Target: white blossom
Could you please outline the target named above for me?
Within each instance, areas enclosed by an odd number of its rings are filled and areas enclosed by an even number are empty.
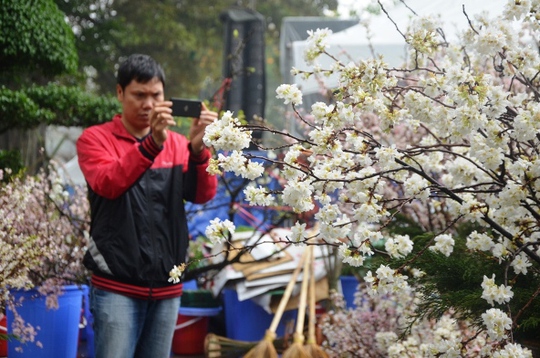
[[[211,220],[208,226],[206,227],[205,232],[206,237],[214,244],[222,243],[228,240],[230,235],[232,236],[235,232],[235,226],[232,222],[227,219],[223,221],[218,218],[214,218],[216,219]]]
[[[313,185],[309,181],[295,180],[290,180],[283,189],[283,193],[282,197],[285,204],[290,206],[295,212],[303,212],[308,211],[314,208],[314,204],[312,198]]]
[[[540,106],[534,86],[540,72],[540,55],[534,42],[540,32],[540,0],[508,1],[503,15],[491,18],[485,13],[468,17],[469,24],[460,30],[457,41],[445,34],[441,16],[414,16],[408,27],[402,28],[408,55],[402,67],[390,66],[382,56],[362,59],[328,53],[330,29],[310,31],[305,56],[309,69],[293,69],[290,73],[323,83],[329,75],[339,83],[326,93],[329,98],[305,108],[297,107],[292,115],[299,119],[292,132],[272,127],[272,136],[282,131],[285,149],[282,159],[272,159],[277,165],[283,189],[271,193],[267,188],[251,185],[243,192],[253,205],[270,205],[276,199],[300,213],[318,209],[314,215],[319,237],[336,246],[338,259],[352,266],[363,266],[371,256],[380,254],[375,248],[382,241],[390,259],[404,259],[413,252],[413,242],[407,235],[390,235],[388,222],[402,214],[427,232],[442,232],[429,243],[429,250],[448,257],[463,248],[453,238],[462,223],[473,223],[478,230],[467,235],[465,252],[512,269],[516,275],[530,275],[533,262],[528,253],[540,255],[538,221],[533,212],[540,188],[540,160],[537,152],[540,129]],[[459,335],[454,321],[442,320],[433,327],[431,342],[421,342],[414,335],[398,342],[390,342],[391,335],[381,332],[375,337],[388,356],[419,356],[461,357],[473,344],[463,345],[467,338]],[[494,308],[481,315],[488,332],[478,332],[476,355],[504,357],[523,354],[520,348],[503,341],[498,347],[492,340],[502,340],[512,327],[507,313]],[[415,277],[426,275],[411,260],[397,271],[391,263],[365,275],[367,290],[371,296],[410,292],[405,274]],[[210,162],[210,172],[232,171],[249,179],[262,172],[262,166],[252,171],[246,158],[234,150]],[[517,287],[496,283],[494,276],[482,280],[482,299],[507,310]],[[276,96],[295,106],[302,103],[301,85],[280,85]],[[305,241],[305,226],[297,222],[292,228],[291,241],[297,243]],[[328,55],[332,64],[316,63],[319,57]],[[519,19],[523,26],[516,26],[509,19]],[[236,143],[231,139],[225,141],[232,149]],[[427,247],[415,249],[421,256]],[[520,251],[524,244],[532,251]]]
[[[533,358],[532,352],[528,349],[524,348],[518,344],[514,343],[508,343],[501,349],[493,352],[492,357],[495,358]]]
[[[379,240],[383,239],[382,233],[374,227],[369,225],[365,223],[360,223],[355,231],[352,242],[355,247],[360,247],[366,243],[370,244]],[[365,250],[371,255],[373,255],[372,249],[368,246]]]
[[[213,122],[206,127],[203,139],[204,143],[208,146],[212,146],[217,150],[223,150],[227,151],[232,150],[241,150],[249,146],[251,139],[251,131],[242,128],[240,121],[236,118],[233,117],[232,112],[226,111],[220,119]]]
[[[362,255],[359,251],[354,248],[349,247],[349,244],[344,243],[339,246],[338,251],[338,255],[342,260],[343,263],[355,267],[359,267],[363,265],[366,257]]]
[[[429,198],[430,193],[429,186],[429,182],[425,179],[417,175],[413,174],[406,180],[403,186],[404,187],[405,195],[412,197],[415,197],[421,200],[425,200]]]
[[[456,321],[447,315],[442,316],[437,322],[433,331],[433,338],[422,346],[421,350],[426,353],[425,356],[457,357],[461,357],[461,352],[463,347],[461,342],[462,338],[459,330]]]
[[[510,265],[511,265],[513,269],[516,274],[521,274],[526,275],[528,271],[528,268],[532,266],[532,264],[526,255],[522,252],[521,252],[513,259]]]
[[[294,243],[298,243],[302,242],[307,238],[306,229],[306,225],[305,223],[301,224],[297,221],[294,226],[291,229],[290,240]]]
[[[462,197],[463,201],[459,210],[460,214],[466,216],[472,221],[479,222],[486,213],[487,215],[487,208],[485,204],[479,201],[472,195],[463,195]]]
[[[181,266],[174,265],[172,269],[171,270],[170,269],[168,282],[175,284],[179,283],[181,280],[182,275],[185,270],[185,264],[179,265]]]
[[[484,26],[477,31],[477,36],[475,36],[475,48],[480,55],[491,55],[502,49],[506,45],[508,40],[505,32],[496,24],[496,26]]]
[[[322,221],[320,223],[319,229],[320,233],[320,237],[324,238],[327,242],[340,242],[341,239],[349,235],[351,229],[351,225],[350,221],[346,215],[342,215],[341,217],[332,222]]]
[[[505,19],[512,20],[516,19],[517,20],[521,19],[525,16],[531,11],[531,7],[533,0],[521,0],[519,1],[508,1],[505,6],[503,14]]]
[[[333,111],[335,107],[331,104],[327,104],[323,102],[315,102],[311,107],[311,113],[314,117],[315,121],[315,123],[323,123],[329,114]]]
[[[264,171],[264,168],[262,164],[257,162],[252,161],[243,156],[241,152],[237,151],[234,151],[228,155],[225,155],[221,153],[218,156],[218,165],[226,171],[230,171],[244,178],[253,180],[261,176]]]
[[[471,250],[485,251],[489,251],[493,248],[494,244],[493,239],[488,235],[484,233],[479,233],[476,231],[472,231],[467,238],[466,247]]]
[[[369,270],[364,279],[368,287],[368,293],[374,297],[390,293],[399,294],[410,289],[407,282],[407,277],[397,272],[393,269],[386,265],[381,265],[376,271],[376,276],[373,276],[372,272]]]
[[[482,298],[486,300],[489,304],[493,306],[495,302],[501,304],[509,302],[513,296],[513,293],[510,286],[501,285],[497,286],[495,283],[495,275],[493,274],[491,279],[484,275],[483,281],[481,285],[482,289],[483,289]]]
[[[327,38],[333,33],[330,29],[326,28],[325,29],[309,30],[307,31],[308,37],[306,41],[307,45],[304,54],[304,58],[307,64],[313,64],[316,59],[325,51],[328,46]]]
[[[492,339],[496,340],[500,340],[506,337],[506,331],[511,329],[512,322],[506,313],[501,310],[497,308],[491,308],[481,315],[483,322],[487,329],[488,334]]]
[[[379,164],[383,170],[391,170],[399,168],[400,166],[396,161],[397,158],[398,160],[401,156],[398,151],[396,147],[393,145],[389,147],[381,147],[375,149],[375,156],[378,160]]]
[[[408,32],[406,35],[406,42],[413,48],[421,53],[430,54],[436,49],[441,40],[440,35],[437,31],[437,24],[441,20],[431,16],[420,17],[414,18],[409,27]]]
[[[395,237],[387,239],[385,243],[385,249],[391,257],[396,258],[402,258],[406,256],[412,252],[413,246],[413,242],[408,235],[396,235]]]
[[[294,105],[298,105],[302,104],[302,93],[295,84],[291,85],[283,84],[276,89],[277,96],[276,97],[280,99],[284,99],[285,104],[291,103]]]
[[[436,237],[435,238],[435,245],[431,246],[430,250],[434,251],[439,252],[448,257],[453,252],[454,244],[455,243],[451,235],[447,234],[443,234]]]
[[[377,332],[375,336],[377,347],[380,351],[385,352],[387,351],[390,346],[398,341],[398,337],[396,333],[391,331],[389,332]]]
[[[513,123],[514,131],[512,134],[517,140],[522,141],[527,141],[535,139],[537,133],[540,128],[540,115],[538,111],[540,110],[540,105],[537,103],[533,103],[528,105],[525,109],[521,110],[515,118]]]
[[[525,76],[529,77],[533,77],[535,73],[540,66],[540,56],[533,46],[530,44],[524,44],[523,46],[513,47],[508,48],[508,52],[507,54],[509,63],[518,68]]]
[[[492,251],[492,253],[494,257],[499,259],[499,262],[501,262],[507,258],[510,254],[512,252],[508,249],[507,245],[507,241],[502,240],[504,241],[502,242],[497,243],[493,246]]]
[[[272,205],[275,201],[275,199],[271,192],[265,187],[256,187],[253,185],[248,185],[243,191],[246,198],[250,205],[255,205],[268,206]]]

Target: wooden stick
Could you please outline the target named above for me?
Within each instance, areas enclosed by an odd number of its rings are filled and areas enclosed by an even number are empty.
[[[314,264],[315,262],[312,251],[311,263],[310,267],[309,288],[309,314],[308,337],[308,343],[316,343],[315,324],[316,326],[316,310],[315,306],[316,304],[315,283],[316,285],[315,278],[315,271]]]
[[[275,333],[276,331],[286,306],[292,293],[292,291],[296,283],[297,278],[300,271],[307,261],[308,250],[305,250],[302,255],[300,261],[298,265],[295,269],[282,297],[268,331]]]
[[[311,263],[312,246],[307,246],[304,253],[307,253],[306,258],[304,262],[303,275],[301,290],[299,301],[298,313],[296,329],[296,333],[299,337],[303,337],[303,332],[305,317],[307,298],[307,292],[309,280],[310,272],[309,268]]]

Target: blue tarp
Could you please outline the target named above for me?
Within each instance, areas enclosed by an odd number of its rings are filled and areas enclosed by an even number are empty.
[[[264,231],[272,227],[273,220],[278,213],[273,210],[268,208],[253,207],[246,201],[243,192],[245,186],[252,182],[228,172],[218,178],[218,186],[217,193],[214,199],[204,204],[198,204],[186,203],[186,209],[188,220],[188,226],[190,234],[193,239],[200,235],[204,235],[205,230],[210,221],[217,217],[223,220],[227,219],[232,220],[236,227],[247,226]],[[265,173],[264,177],[256,180],[254,184],[264,186],[271,190],[281,190],[282,188],[276,178]],[[252,151],[247,153],[257,156],[262,157],[267,157],[266,152],[260,151]],[[231,206],[231,193],[237,193],[234,200]],[[252,160],[265,164],[263,160],[258,158]],[[231,215],[228,211],[232,211]]]

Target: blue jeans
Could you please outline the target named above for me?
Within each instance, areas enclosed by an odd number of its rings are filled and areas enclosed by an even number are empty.
[[[91,311],[93,316],[94,328],[95,358],[170,358],[172,341],[180,304],[180,297],[162,300],[145,300],[133,298],[91,287],[90,296]]]

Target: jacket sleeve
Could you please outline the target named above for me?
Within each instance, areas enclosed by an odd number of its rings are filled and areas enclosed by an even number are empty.
[[[189,156],[188,169],[184,174],[184,180],[185,184],[184,189],[184,198],[187,200],[197,204],[201,204],[213,199],[216,194],[217,188],[217,177],[208,173],[207,170],[211,156],[210,152],[206,147],[201,154],[196,155],[192,154],[191,145],[189,145]]]
[[[108,199],[115,199],[125,192],[153,163],[153,159],[159,153],[161,149],[157,147],[149,135],[139,143],[135,142],[127,151],[123,152],[115,147],[111,139],[111,135],[92,127],[83,132],[77,142],[77,147],[78,159],[81,170],[88,184],[95,193]]]

